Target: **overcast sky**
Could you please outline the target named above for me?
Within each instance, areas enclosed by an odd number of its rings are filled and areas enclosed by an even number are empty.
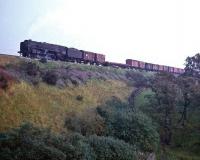
[[[11,54],[16,54],[19,49],[19,43],[26,39],[30,39],[38,41],[54,43],[85,50],[106,54],[106,59],[110,61],[123,62],[128,58],[140,60],[155,63],[179,67],[183,67],[184,62],[186,57],[200,52],[200,0],[0,0],[0,53]]]

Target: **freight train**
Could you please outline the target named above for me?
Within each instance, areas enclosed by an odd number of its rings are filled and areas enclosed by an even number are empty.
[[[109,66],[121,68],[138,69],[140,69],[150,71],[163,72],[161,71],[168,72],[177,74],[181,74],[184,73],[184,69],[173,67],[168,66],[149,63],[131,59],[127,59],[125,64],[106,61],[105,59],[105,55],[97,53],[81,50],[74,48],[69,48],[64,46],[52,44],[44,42],[38,42],[30,40],[24,40],[26,41],[20,43],[20,50],[19,52],[21,56],[31,58],[51,60],[56,60],[74,62],[83,63],[87,63],[105,66]]]

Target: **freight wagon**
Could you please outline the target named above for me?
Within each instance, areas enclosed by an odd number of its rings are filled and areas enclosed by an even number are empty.
[[[161,65],[148,63],[140,61],[129,59],[127,59],[126,62],[126,64],[130,67],[138,68],[143,69],[150,71],[154,71],[167,72],[178,74],[180,74],[184,73],[184,69],[177,68],[168,66]]]

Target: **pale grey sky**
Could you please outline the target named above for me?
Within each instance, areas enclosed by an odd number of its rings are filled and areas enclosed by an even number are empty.
[[[30,39],[38,41],[54,43],[77,48],[96,52],[106,54],[106,59],[110,61],[125,62],[125,58],[130,58],[155,63],[179,67],[183,67],[184,62],[186,57],[200,52],[200,0],[28,0],[0,0],[0,53],[16,54],[19,49],[19,43],[25,39]]]

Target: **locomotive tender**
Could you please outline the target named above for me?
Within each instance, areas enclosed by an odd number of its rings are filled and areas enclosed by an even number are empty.
[[[19,50],[20,55],[24,57],[41,59],[44,58],[50,60],[55,60],[66,61],[82,63],[87,63],[106,66],[110,66],[122,68],[128,68],[141,69],[149,71],[157,71],[161,72],[163,71],[177,74],[181,74],[184,73],[184,69],[173,67],[155,64],[140,61],[129,59],[126,60],[126,64],[111,62],[109,62],[105,61],[105,55],[87,51],[81,50],[79,50],[75,48],[66,48],[68,47],[42,42],[38,42],[30,40],[24,40],[26,41],[20,43],[20,52]]]

